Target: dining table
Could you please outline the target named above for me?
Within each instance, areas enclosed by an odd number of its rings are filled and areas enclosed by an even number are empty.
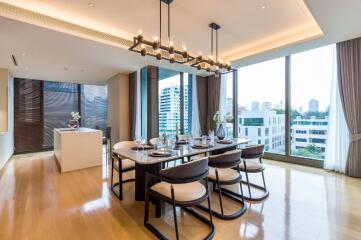
[[[145,197],[145,191],[146,173],[148,172],[153,174],[158,175],[164,163],[177,160],[186,158],[189,160],[194,156],[202,154],[206,156],[213,153],[219,153],[238,148],[242,148],[242,146],[250,142],[250,140],[245,138],[234,138],[227,142],[223,142],[216,139],[211,143],[208,139],[209,147],[205,148],[195,148],[194,143],[190,144],[176,144],[172,152],[171,156],[161,157],[163,156],[155,156],[151,154],[154,149],[146,150],[135,150],[131,148],[116,149],[112,151],[122,159],[127,159],[131,160],[135,162],[135,201],[144,201]]]

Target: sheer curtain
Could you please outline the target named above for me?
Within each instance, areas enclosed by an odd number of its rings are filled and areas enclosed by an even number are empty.
[[[201,135],[201,131],[199,119],[198,101],[197,86],[197,79],[195,75],[193,75],[192,78],[192,120],[191,135],[192,133],[193,137],[197,137]]]
[[[329,113],[329,121],[327,141],[325,161],[324,164],[324,168],[330,170],[337,171],[335,172],[345,173],[347,159],[347,155],[349,146],[349,135],[347,125],[345,119],[340,96],[337,75],[336,52],[336,48],[334,48],[333,73],[332,83],[331,90],[331,97]]]
[[[222,74],[221,76],[220,93],[220,99],[219,110],[221,114],[226,114],[227,112],[226,104],[227,98],[227,85],[226,74]]]

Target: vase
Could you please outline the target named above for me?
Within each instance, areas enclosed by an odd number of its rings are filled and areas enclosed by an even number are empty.
[[[219,140],[223,140],[225,137],[225,131],[222,123],[221,123],[218,128],[216,134],[216,135]]]

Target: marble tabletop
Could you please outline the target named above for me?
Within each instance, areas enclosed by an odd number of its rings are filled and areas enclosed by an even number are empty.
[[[215,141],[213,146],[209,148],[205,149],[201,149],[193,148],[189,145],[179,145],[178,149],[173,150],[174,154],[169,157],[158,157],[150,156],[150,153],[155,150],[139,151],[129,149],[121,149],[113,150],[113,152],[117,154],[123,158],[132,160],[139,164],[154,164],[173,160],[181,158],[186,157],[192,156],[217,150],[220,150],[233,147],[240,145],[249,143],[250,141],[249,139],[239,138],[235,138],[231,144],[222,144]]]

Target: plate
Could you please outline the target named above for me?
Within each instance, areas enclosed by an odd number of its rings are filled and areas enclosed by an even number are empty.
[[[150,156],[157,157],[168,157],[172,155],[172,152],[168,150],[154,150],[156,151],[152,151],[150,154]]]
[[[229,140],[218,140],[217,143],[224,144],[232,144],[233,142],[234,141],[227,139]]]
[[[131,148],[133,150],[143,150],[143,147],[144,147],[144,150],[148,150],[153,149],[153,146],[147,145],[143,145],[145,146],[139,146],[140,147],[136,146]]]
[[[214,147],[208,144],[195,144],[191,147],[193,148],[202,149],[207,149],[211,147]]]
[[[180,141],[176,141],[176,144],[182,145],[183,144],[188,144],[188,141],[186,140],[178,140]]]

